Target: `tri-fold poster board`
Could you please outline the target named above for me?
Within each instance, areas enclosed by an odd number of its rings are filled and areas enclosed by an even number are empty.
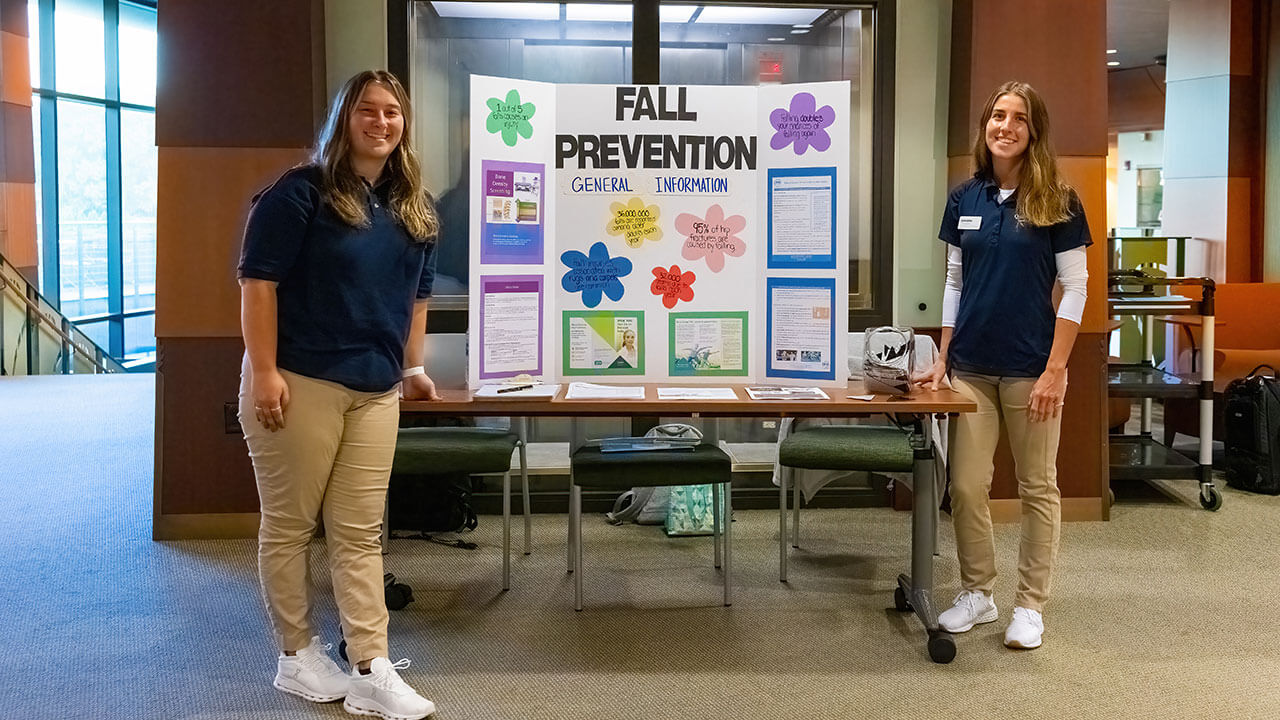
[[[590,378],[604,382],[763,383],[841,386],[845,385],[849,230],[849,82],[757,86],[660,86],[557,84],[472,75],[469,373],[472,387],[526,373],[547,383]]]

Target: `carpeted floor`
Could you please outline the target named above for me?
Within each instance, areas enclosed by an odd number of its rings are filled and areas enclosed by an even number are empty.
[[[999,526],[1001,620],[958,637],[958,659],[944,667],[929,662],[918,622],[891,609],[894,577],[908,566],[909,516],[887,510],[808,510],[787,586],[777,582],[776,513],[739,511],[735,525],[736,596],[733,608],[722,608],[709,539],[666,539],[656,528],[608,526],[597,516],[585,523],[587,611],[573,612],[571,581],[564,571],[564,515],[535,516],[535,553],[514,561],[512,592],[500,593],[500,519],[483,516],[473,552],[411,540],[394,541],[385,566],[414,588],[416,601],[391,618],[392,656],[413,659],[404,677],[438,704],[440,720],[499,718],[816,718],[1061,717],[1280,718],[1280,630],[1276,618],[1280,500],[1224,489],[1225,505],[1217,514],[1199,509],[1192,482],[1119,488],[1111,522],[1066,525],[1043,649],[1011,652],[1000,643],[1012,596],[1018,528]],[[153,377],[0,378],[0,615],[6,647],[0,713],[4,718],[347,718],[339,703],[318,707],[270,688],[275,656],[257,591],[254,541],[151,542]],[[321,542],[314,545],[318,628],[336,644],[338,632]],[[957,580],[950,524],[944,521],[937,569],[939,601],[949,601]]]

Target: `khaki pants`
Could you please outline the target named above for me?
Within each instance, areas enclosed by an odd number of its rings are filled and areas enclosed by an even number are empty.
[[[952,510],[963,590],[993,592],[996,575],[993,529],[988,505],[993,473],[993,458],[1002,424],[1006,429],[1015,462],[1022,516],[1016,606],[1042,611],[1049,594],[1052,570],[1060,535],[1060,494],[1056,480],[1056,464],[1059,442],[1061,415],[1041,422],[1029,422],[1027,412],[1035,378],[1013,378],[957,373],[953,379],[954,388],[978,403],[977,413],[962,413],[950,423],[952,435],[949,452]]]
[[[259,570],[263,596],[281,650],[295,651],[307,646],[313,633],[310,622],[310,547],[319,517],[323,516],[332,583],[352,664],[387,655],[387,624],[380,539],[386,494],[396,440],[399,412],[398,392],[362,393],[334,383],[281,371],[291,392],[283,429],[270,433],[256,420],[250,392],[251,370],[245,358],[239,401],[240,420],[255,472],[261,507],[259,539]]]

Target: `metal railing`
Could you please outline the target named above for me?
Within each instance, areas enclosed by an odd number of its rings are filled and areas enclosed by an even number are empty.
[[[125,372],[125,368],[53,307],[16,268],[0,255],[0,375],[21,375]]]

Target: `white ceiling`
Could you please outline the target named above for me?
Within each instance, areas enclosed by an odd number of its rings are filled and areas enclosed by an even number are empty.
[[[1107,0],[1107,47],[1118,51],[1106,57],[1104,61],[1119,61],[1119,65],[1108,69],[1127,69],[1156,64],[1156,56],[1164,55],[1167,51],[1169,0]]]

